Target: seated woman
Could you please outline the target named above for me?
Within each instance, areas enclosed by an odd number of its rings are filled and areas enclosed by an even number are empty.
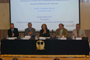
[[[48,28],[47,30],[47,25],[46,24],[42,24],[41,28],[42,28],[40,31],[40,36],[45,37],[50,37],[50,34]]]

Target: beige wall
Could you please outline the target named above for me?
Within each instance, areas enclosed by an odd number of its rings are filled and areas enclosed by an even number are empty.
[[[9,4],[7,3],[0,3],[0,30],[7,29],[10,27],[10,23],[9,14]]]
[[[90,30],[90,1],[89,3],[85,2],[86,3],[81,2],[80,5],[80,13],[81,21],[80,19],[81,28],[85,30]],[[9,3],[0,3],[0,30],[9,29],[10,25],[9,12]]]
[[[90,2],[88,3],[89,2],[85,3],[80,3],[80,15],[81,19],[80,24],[81,22],[81,28],[86,30],[90,30]]]

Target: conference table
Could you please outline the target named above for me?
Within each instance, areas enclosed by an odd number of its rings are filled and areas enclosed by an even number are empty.
[[[44,40],[37,40],[33,39],[27,40],[23,40],[19,38],[18,38],[14,40],[9,40],[5,38],[1,40],[1,52],[2,56],[4,54],[10,54],[25,55],[89,55],[89,43],[87,39],[77,40],[68,39],[66,40],[59,40],[55,38],[52,38]],[[43,50],[36,49],[39,47],[42,46],[43,48],[44,49],[40,48]]]

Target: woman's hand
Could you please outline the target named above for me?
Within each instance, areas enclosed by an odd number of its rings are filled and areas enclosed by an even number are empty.
[[[47,33],[46,32],[46,29],[45,28],[43,34]]]

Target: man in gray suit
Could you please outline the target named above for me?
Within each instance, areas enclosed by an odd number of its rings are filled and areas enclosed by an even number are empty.
[[[80,38],[85,37],[86,37],[85,33],[83,29],[81,29],[79,24],[76,24],[76,29],[73,30],[72,35],[72,36],[77,37],[82,37]]]
[[[32,37],[33,36],[35,36],[35,30],[36,29],[32,28],[32,23],[29,22],[28,24],[28,28],[25,29],[25,36],[29,36],[28,35]]]

